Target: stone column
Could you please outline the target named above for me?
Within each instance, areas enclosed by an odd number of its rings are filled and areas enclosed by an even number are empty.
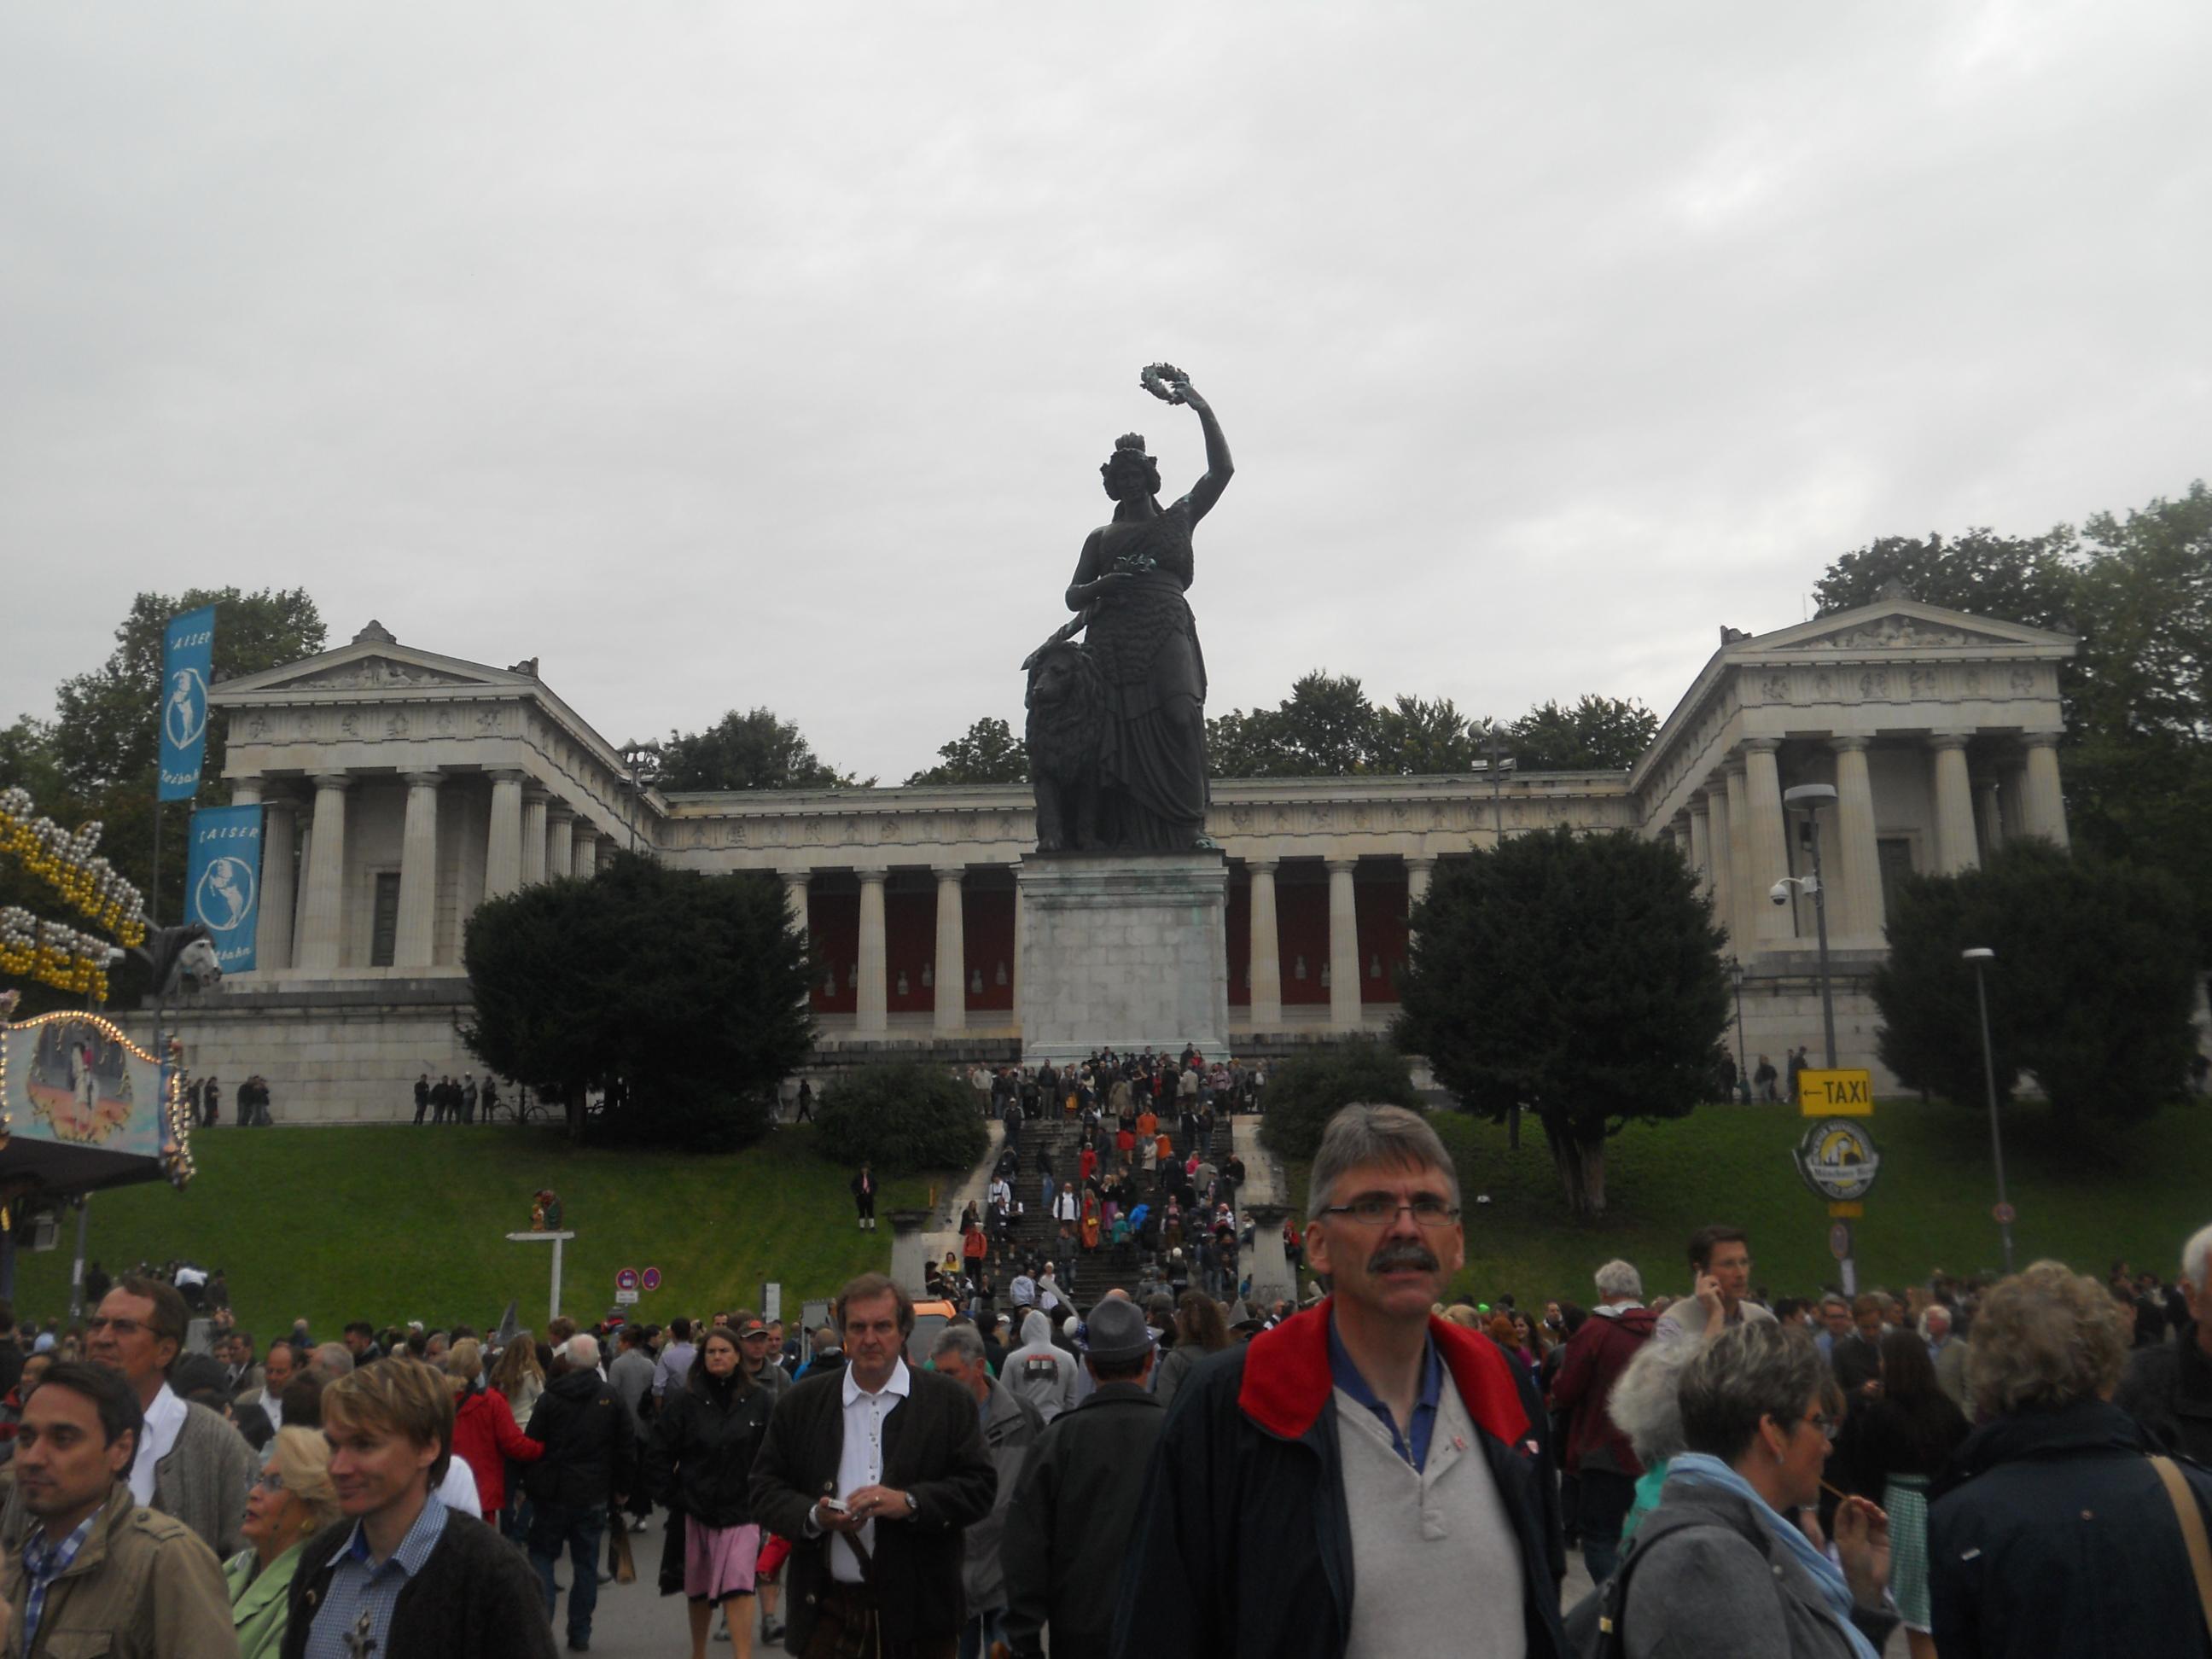
[[[1361,971],[1357,933],[1354,874],[1357,860],[1331,860],[1327,861],[1329,889],[1329,963],[1331,976],[1330,1029],[1340,1031],[1356,1030],[1360,1026]]]
[[[294,801],[277,796],[265,801],[258,917],[257,926],[257,972],[265,975],[289,969],[293,960],[297,816]]]
[[[1731,876],[1728,799],[1724,775],[1717,773],[1705,785],[1704,796],[1709,818],[1708,850],[1711,871],[1711,892],[1714,920],[1729,934],[1728,950],[1738,952],[1742,949],[1734,911],[1735,889]]]
[[[1868,753],[1870,740],[1861,736],[1837,736],[1829,740],[1835,759],[1838,795],[1836,866],[1841,878],[1844,902],[1839,930],[1844,937],[1869,941],[1881,939],[1886,927],[1886,906],[1882,889]]]
[[[426,967],[433,963],[435,920],[438,790],[442,779],[435,771],[404,774],[408,792],[404,823],[400,878],[393,957],[396,968]]]
[[[884,901],[886,872],[880,870],[859,871],[860,891],[856,1001],[856,1035],[862,1038],[881,1039],[887,1034],[886,939]]]
[[[349,774],[316,775],[313,836],[305,899],[302,945],[298,964],[304,974],[334,977],[339,966],[343,933],[343,880],[346,846],[346,792],[353,781]]]
[[[292,933],[291,960],[295,966],[304,961],[307,933],[307,909],[303,891],[295,898]],[[303,890],[307,875],[313,866],[313,810],[300,830],[299,884]]]
[[[1769,903],[1766,895],[1773,882],[1790,873],[1785,828],[1777,757],[1781,742],[1771,738],[1745,740],[1746,792],[1748,799],[1750,839],[1749,885],[1758,902],[1758,921],[1754,932],[1762,945],[1784,945],[1795,938],[1791,907]]]
[[[811,871],[799,870],[781,872],[786,895],[786,906],[793,932],[803,939],[810,938],[810,913],[809,902]]]
[[[2058,739],[2055,734],[2030,734],[2024,740],[2026,761],[2023,781],[2023,817],[2027,834],[2044,838],[2063,848],[2069,844],[2056,749]]]
[[[1710,806],[1703,797],[1693,795],[1687,813],[1689,832],[1686,855],[1700,890],[1709,895],[1712,890]]]
[[[2004,839],[2003,819],[1999,781],[1995,777],[1986,777],[1976,783],[1975,787],[1981,848],[1985,858],[1996,853],[2002,847]]]
[[[1254,1228],[1249,1309],[1265,1310],[1278,1299],[1295,1299],[1297,1292],[1282,1238],[1284,1222],[1291,1212],[1286,1205],[1252,1202],[1243,1206]]]
[[[1022,1023],[1024,970],[1023,964],[1025,935],[1024,931],[1024,903],[1022,890],[1018,880],[1014,893],[1012,959],[1009,965],[1011,1014],[1016,1030],[1020,1031]]]
[[[589,879],[597,873],[600,836],[586,825],[573,836],[571,872],[578,878]]]
[[[513,893],[520,886],[524,775],[519,771],[497,771],[491,774],[492,787],[485,871],[485,898],[489,899]]]
[[[964,953],[963,867],[955,866],[936,869],[937,895],[934,975],[933,1030],[941,1034],[958,1033],[965,1030],[966,972]]]
[[[1730,878],[1732,894],[1730,932],[1738,958],[1747,961],[1757,946],[1759,936],[1755,905],[1765,902],[1764,884],[1758,882],[1753,860],[1747,769],[1741,757],[1730,757],[1723,768],[1728,809]]]
[[[1250,884],[1249,921],[1249,1021],[1255,1031],[1279,1026],[1282,1020],[1281,973],[1276,897],[1276,863],[1273,860],[1247,860]]]
[[[1405,860],[1407,871],[1409,908],[1423,902],[1428,894],[1434,873],[1436,860],[1431,858],[1409,858]]]
[[[1932,733],[1929,739],[1934,759],[1934,796],[1938,873],[1953,874],[1978,867],[1966,749],[1969,739],[1964,733]]]
[[[547,806],[546,876],[547,879],[556,879],[571,873],[574,854],[574,817],[573,810],[554,801]]]
[[[522,803],[520,880],[523,886],[539,884],[545,880],[548,840],[548,809],[550,798],[547,792],[533,784],[524,784]]]

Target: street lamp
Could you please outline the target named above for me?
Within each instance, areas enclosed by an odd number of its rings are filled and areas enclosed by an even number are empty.
[[[1724,966],[1733,986],[1735,1007],[1735,1020],[1738,1042],[1738,1089],[1743,1103],[1750,1103],[1751,1089],[1744,1033],[1741,994],[1746,969],[1740,959],[1732,955],[1725,959]]]
[[[1826,1068],[1835,1070],[1838,1062],[1830,969],[1828,933],[1825,906],[1817,812],[1821,805],[1832,805],[1838,799],[1835,787],[1825,784],[1806,784],[1784,791],[1784,810],[1802,810],[1805,815],[1803,839],[1809,848],[1812,868],[1810,876],[1800,878],[1784,878],[1778,881],[1771,895],[1778,904],[1785,902],[1786,890],[1793,885],[1812,900],[1815,913]]]
[[[1474,763],[1474,769],[1489,772],[1492,795],[1494,844],[1503,845],[1502,805],[1502,775],[1504,771],[1516,769],[1516,757],[1505,754],[1502,734],[1493,724],[1485,749],[1489,759]]]
[[[2004,1270],[2008,1276],[2014,1269],[2011,1227],[2012,1210],[2007,1197],[1997,1097],[1995,1084],[1994,1060],[1985,988],[1985,964],[1994,960],[1996,952],[1990,947],[1973,947],[1962,951],[1962,958],[1973,965],[1984,1066],[1986,1097],[1998,1202],[1995,1212],[2000,1227]]]
[[[638,842],[638,820],[643,791],[659,777],[662,756],[659,745],[633,742],[623,746],[621,757],[628,771],[632,802],[629,821],[630,851],[635,853]]]

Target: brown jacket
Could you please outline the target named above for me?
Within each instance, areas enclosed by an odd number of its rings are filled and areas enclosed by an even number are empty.
[[[126,1483],[118,1480],[74,1562],[48,1589],[33,1645],[27,1655],[22,1647],[22,1624],[29,1586],[21,1553],[10,1553],[0,1586],[15,1616],[4,1650],[6,1659],[48,1659],[96,1652],[112,1659],[235,1659],[238,1650],[225,1580],[216,1556],[190,1528],[176,1519],[136,1505]]]

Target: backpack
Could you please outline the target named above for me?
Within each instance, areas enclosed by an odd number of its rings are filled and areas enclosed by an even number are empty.
[[[1565,1613],[1563,1621],[1568,1651],[1578,1659],[1626,1659],[1625,1613],[1631,1581],[1637,1565],[1657,1540],[1674,1533],[1711,1527],[1737,1533],[1739,1529],[1708,1512],[1656,1509],[1646,1514],[1610,1577]],[[1763,1549],[1763,1540],[1752,1540]]]

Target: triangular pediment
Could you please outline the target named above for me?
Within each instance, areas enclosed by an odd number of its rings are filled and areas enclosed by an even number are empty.
[[[2070,636],[2008,621],[1957,611],[1903,598],[1884,598],[1869,605],[1819,617],[1795,626],[1740,641],[1729,654],[1852,653],[1891,652],[1907,653],[1958,650],[2037,648],[2069,650],[2075,643]]]
[[[235,702],[248,695],[278,696],[296,693],[374,693],[385,696],[457,689],[524,689],[538,684],[532,676],[406,647],[389,639],[368,639],[270,670],[222,683],[212,690],[215,702]]]

